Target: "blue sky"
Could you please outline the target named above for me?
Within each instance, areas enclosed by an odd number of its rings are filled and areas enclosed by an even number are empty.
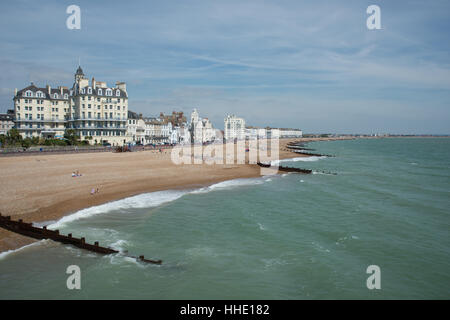
[[[358,1],[235,1],[231,0],[183,1],[55,1],[12,1],[2,3],[0,13],[0,112],[11,108],[14,88],[23,88],[33,81],[39,86],[72,85],[79,58],[85,74],[112,85],[117,81],[127,81],[130,109],[148,116],[179,109],[189,114],[194,107],[198,108],[201,116],[210,118],[216,127],[223,128],[223,119],[228,112],[244,117],[249,125],[264,126],[298,127],[308,132],[374,133],[378,132],[450,134],[450,1],[388,1],[384,0]],[[74,3],[81,7],[81,30],[66,29],[66,7]],[[366,7],[376,3],[381,9],[381,30],[368,30],[366,26]]]

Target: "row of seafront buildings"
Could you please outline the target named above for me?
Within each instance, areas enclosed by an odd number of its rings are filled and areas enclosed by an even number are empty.
[[[250,126],[246,126],[245,120],[243,118],[237,117],[234,115],[228,115],[224,121],[224,137],[226,141],[235,140],[243,140],[245,139],[250,140],[266,138],[293,138],[302,137],[303,134],[301,129],[283,128],[277,128],[265,127],[265,128]]]
[[[63,138],[65,131],[72,128],[81,140],[86,140],[91,144],[103,144],[107,143],[112,145],[139,144],[165,144],[206,143],[222,139],[229,140],[256,139],[266,137],[302,137],[302,131],[298,129],[282,129],[246,127],[244,119],[229,115],[224,119],[224,131],[215,129],[209,119],[200,117],[198,111],[194,108],[189,123],[182,112],[174,112],[170,115],[165,115],[161,113],[159,117],[144,117],[128,110],[128,95],[125,82],[116,82],[115,87],[108,87],[106,82],[96,81],[94,77],[90,82],[79,65],[74,76],[74,82],[71,88],[64,86],[39,88],[33,84],[21,90],[15,90],[14,97],[14,110],[8,110],[7,114],[0,115],[0,134],[5,134],[14,126],[24,138],[30,137],[51,138]]]

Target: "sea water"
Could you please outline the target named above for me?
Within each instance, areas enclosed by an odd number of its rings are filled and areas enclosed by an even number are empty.
[[[124,254],[103,256],[45,239],[20,249],[0,254],[0,299],[299,299],[450,299],[450,178],[450,138],[391,138],[320,142],[307,144],[314,152],[335,155],[331,157],[298,158],[280,161],[285,165],[315,170],[312,175],[290,173],[251,179],[237,179],[198,189],[161,191],[135,196],[82,210],[53,223],[50,228],[66,233],[119,250]],[[81,290],[68,290],[66,268],[75,264],[81,269]],[[380,268],[380,289],[367,289],[367,268],[373,264]],[[161,266],[140,263],[125,256],[126,250],[130,254],[164,260]]]

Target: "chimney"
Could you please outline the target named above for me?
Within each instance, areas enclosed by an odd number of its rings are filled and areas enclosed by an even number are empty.
[[[94,77],[92,77],[92,84],[91,85],[94,90],[96,89],[96,82]]]
[[[18,91],[16,87],[14,91],[14,96],[17,96],[17,91]]]
[[[51,89],[50,85],[47,84],[46,86],[47,92],[50,96],[51,93]]]
[[[116,88],[117,88],[126,92],[126,84],[125,82],[121,82],[117,81],[116,84]]]
[[[60,94],[62,97],[63,93],[63,88],[64,87],[60,86],[57,88],[60,90]]]

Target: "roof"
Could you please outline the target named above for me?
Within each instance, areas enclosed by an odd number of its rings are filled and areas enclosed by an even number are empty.
[[[40,88],[36,87],[33,83],[31,85],[25,88],[18,91],[16,96],[18,97],[22,97],[24,92],[29,91],[33,92],[33,97],[37,97],[34,95],[39,91],[43,92],[43,97],[41,98],[48,99],[60,99],[65,100],[64,98],[64,94],[68,94],[69,95],[70,93],[68,88],[63,88],[63,96],[61,97],[60,95],[61,93],[59,88],[51,88],[50,92],[52,96],[49,96],[47,88]],[[58,94],[58,98],[54,98],[53,94]]]
[[[82,69],[80,65],[76,71],[76,75],[83,75],[84,76],[83,70]]]
[[[0,114],[0,121],[12,121],[14,120],[12,115],[8,114]]]
[[[128,119],[139,119],[139,115],[137,113],[130,111],[128,111]]]
[[[93,95],[98,96],[113,97],[120,97],[127,98],[127,95],[125,91],[121,89],[117,88],[112,88],[108,87],[104,88],[97,88],[95,89],[90,86],[85,86],[87,87],[80,88],[76,88],[76,89],[73,95]],[[109,90],[107,89],[112,90],[112,95],[107,96],[106,94],[106,90]],[[88,88],[92,88],[92,93],[88,93]],[[83,94],[79,91],[85,88],[85,92]],[[116,94],[117,90],[120,91],[120,95],[118,96]],[[101,90],[101,94],[99,94],[99,90]]]

